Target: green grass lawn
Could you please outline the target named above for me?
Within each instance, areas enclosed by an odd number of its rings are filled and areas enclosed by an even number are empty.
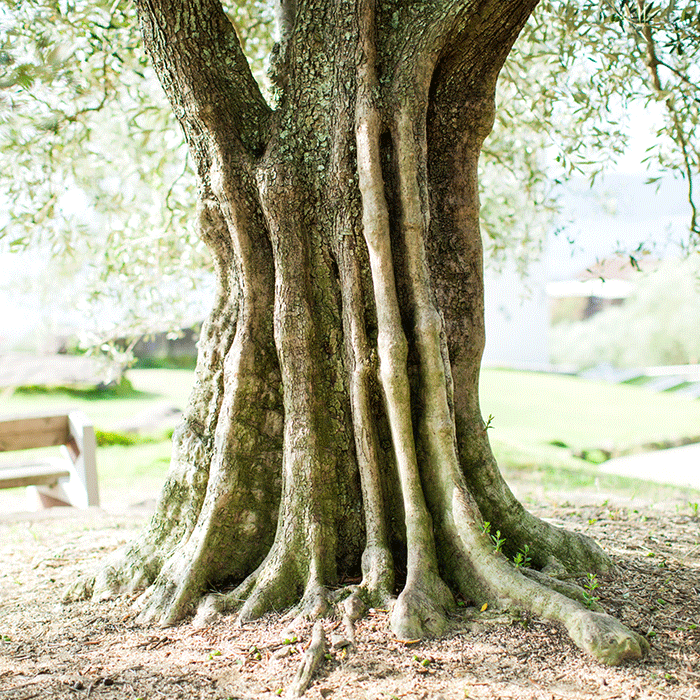
[[[700,401],[664,393],[655,393],[639,387],[593,382],[572,377],[489,369],[482,372],[480,392],[483,416],[493,415],[489,436],[500,464],[507,470],[538,470],[547,481],[568,480],[572,488],[597,478],[594,466],[575,457],[571,453],[600,448],[625,447],[652,441],[700,434]],[[24,414],[81,409],[90,417],[98,430],[111,431],[122,421],[165,402],[184,410],[195,375],[189,370],[141,369],[127,372],[132,387],[113,392],[39,391],[17,392],[2,399],[2,412]],[[110,494],[121,494],[132,501],[156,495],[167,471],[171,448],[169,436],[162,433],[148,436],[147,440],[130,446],[113,445],[98,447],[98,468],[103,501]],[[17,461],[19,454],[1,455],[3,461]],[[613,477],[605,477],[611,482],[623,483]],[[0,493],[0,501],[10,492]]]
[[[111,430],[115,424],[151,407],[156,403],[168,402],[181,409],[185,408],[194,379],[194,373],[189,370],[146,369],[128,371],[126,375],[133,389],[121,388],[112,391],[84,390],[19,390],[2,400],[2,413],[40,413],[77,408],[84,411],[92,420],[96,428],[103,430]]]
[[[482,412],[485,417],[493,416],[489,436],[495,455],[506,476],[526,471],[530,477],[535,476],[553,488],[576,489],[597,485],[602,489],[633,494],[639,492],[640,482],[597,472],[594,465],[572,455],[587,450],[619,448],[623,449],[654,441],[669,440],[700,435],[700,401],[668,393],[655,393],[641,387],[594,382],[574,377],[504,370],[487,369],[482,372],[480,390]],[[649,493],[653,490],[662,499],[672,491],[671,487],[647,485],[643,489]]]
[[[576,450],[617,447],[622,448],[654,441],[700,435],[700,401],[668,393],[656,393],[639,387],[595,382],[567,376],[489,369],[482,372],[480,391],[483,416],[494,415],[489,437],[514,445],[540,447],[558,443]]]

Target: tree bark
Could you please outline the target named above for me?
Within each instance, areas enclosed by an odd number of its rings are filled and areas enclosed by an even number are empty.
[[[564,624],[577,645],[607,664],[642,656],[646,642],[605,614],[587,609],[581,589],[557,581],[555,575],[608,570],[611,561],[591,540],[551,526],[527,513],[504,483],[490,449],[479,407],[478,380],[484,341],[483,279],[477,177],[480,148],[494,121],[496,76],[537,0],[449,0],[438,3],[377,2],[373,0],[315,0],[280,4],[280,44],[275,51],[279,100],[274,110],[266,104],[252,77],[234,31],[217,0],[137,0],[146,46],[187,139],[200,179],[199,232],[213,254],[219,283],[217,301],[202,334],[196,386],[185,419],[176,435],[171,471],[149,528],[78,591],[98,596],[142,588],[142,619],[170,624],[196,611],[197,625],[229,610],[249,620],[273,609],[291,609],[293,614],[319,618],[348,593],[392,608],[391,627],[398,636],[412,639],[445,631],[457,592],[474,604],[527,610]],[[527,544],[536,571],[526,575],[509,560]],[[487,523],[501,532],[506,544],[494,549]],[[345,578],[362,573],[360,587],[341,587]]]

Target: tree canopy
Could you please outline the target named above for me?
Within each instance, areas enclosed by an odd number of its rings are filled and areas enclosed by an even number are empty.
[[[78,297],[97,327],[106,306],[126,311],[102,326],[89,343],[146,330],[165,319],[175,328],[186,320],[193,287],[203,288],[209,258],[191,226],[195,181],[181,135],[142,49],[131,1],[4,0],[0,5],[0,155],[4,184],[0,220],[0,246],[5,250],[40,249],[53,268],[81,269]],[[622,153],[637,111],[651,104],[659,104],[662,120],[649,140],[647,160],[651,181],[667,173],[685,180],[688,202],[688,245],[696,244],[698,232],[695,180],[700,164],[698,152],[700,11],[696,0],[650,3],[639,0],[541,2],[512,51],[500,76],[497,119],[481,158],[482,225],[487,253],[494,265],[510,256],[524,270],[528,259],[539,254],[557,206],[554,185],[577,173],[593,179]],[[226,7],[256,78],[273,103],[276,88],[268,70],[275,39],[272,2],[227,3]]]

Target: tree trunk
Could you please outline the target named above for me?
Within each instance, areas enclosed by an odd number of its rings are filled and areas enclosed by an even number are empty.
[[[527,513],[506,486],[494,461],[478,404],[478,378],[484,339],[482,254],[477,181],[479,148],[493,125],[496,75],[537,0],[449,0],[442,3],[363,0],[313,0],[280,3],[280,43],[274,51],[278,101],[274,111],[266,104],[248,68],[235,33],[216,0],[138,0],[146,47],[185,133],[200,179],[199,232],[213,254],[219,283],[216,305],[202,333],[196,385],[183,423],[175,436],[172,466],[156,512],[147,530],[82,589],[96,596],[143,588],[141,618],[169,624],[195,612],[198,625],[227,610],[249,620],[273,609],[292,608],[297,615],[320,617],[346,593],[392,608],[391,626],[398,636],[411,639],[445,631],[456,593],[475,604],[526,610],[564,624],[578,645],[607,664],[641,656],[646,642],[603,613],[589,610],[582,590],[556,577],[611,568],[607,556],[589,539],[550,526]],[[513,566],[512,558],[527,545],[533,569]],[[363,576],[359,587],[329,591],[356,574]],[[488,525],[506,541],[495,548]]]

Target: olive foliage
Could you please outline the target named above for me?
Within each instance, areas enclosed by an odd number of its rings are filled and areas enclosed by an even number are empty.
[[[140,334],[157,326],[181,327],[207,308],[193,291],[207,288],[209,262],[206,250],[193,231],[195,182],[181,134],[142,49],[131,0],[3,0],[0,4],[0,226],[0,251],[40,251],[47,267],[41,278],[54,280],[67,272],[74,285],[68,297],[92,323],[95,333],[83,340],[93,345],[115,337]],[[482,227],[488,260],[495,266],[510,258],[525,272],[528,261],[539,255],[557,210],[556,185],[572,175],[584,174],[592,180],[624,152],[635,112],[657,102],[663,116],[649,142],[646,159],[651,181],[669,173],[684,180],[688,199],[688,246],[694,246],[699,234],[696,175],[700,169],[698,127],[700,120],[700,5],[694,0],[649,3],[642,0],[571,1],[543,0],[525,28],[501,74],[496,125],[484,147],[481,165]],[[268,58],[274,47],[273,3],[255,0],[225,5],[255,76],[270,99],[274,99],[274,76],[268,77]],[[105,315],[106,307],[120,312]]]

